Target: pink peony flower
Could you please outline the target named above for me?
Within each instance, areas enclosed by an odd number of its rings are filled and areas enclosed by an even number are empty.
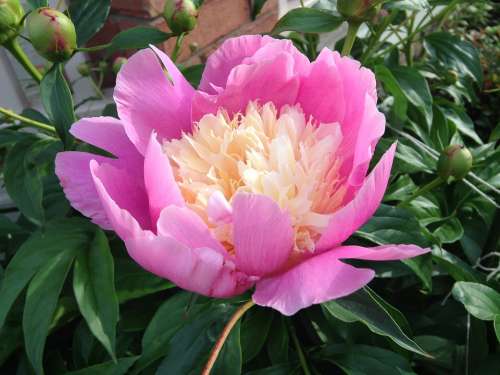
[[[254,302],[290,315],[305,307],[350,294],[367,284],[374,276],[374,271],[345,264],[342,259],[390,260],[411,258],[429,251],[412,245],[392,245],[369,248],[341,244],[371,217],[381,202],[389,178],[396,145],[388,150],[368,176],[367,171],[375,147],[385,128],[385,118],[377,109],[376,85],[373,73],[353,61],[325,48],[313,64],[288,41],[258,36],[246,36],[228,40],[208,59],[199,90],[193,89],[168,57],[154,47],[137,52],[119,72],[114,95],[120,120],[108,117],[85,118],[76,123],[71,130],[74,136],[113,155],[109,157],[82,152],[64,152],[57,155],[56,170],[66,195],[74,207],[104,229],[114,230],[124,241],[131,257],[148,271],[172,281],[182,288],[208,296],[231,297],[255,286]]]

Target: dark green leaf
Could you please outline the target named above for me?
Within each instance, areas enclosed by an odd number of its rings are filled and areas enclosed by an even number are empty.
[[[462,226],[460,221],[456,218],[452,218],[447,220],[434,231],[434,235],[439,238],[442,243],[452,243],[457,241],[461,239],[464,234],[464,230]]]
[[[172,34],[163,32],[157,29],[148,27],[139,26],[125,30],[113,37],[110,47],[107,50],[107,55],[111,55],[118,50],[125,49],[141,49],[146,48],[151,44],[158,44],[167,40]]]
[[[33,276],[36,273],[59,254],[68,251],[72,252],[78,249],[85,249],[88,245],[88,233],[90,225],[86,220],[75,218],[63,220],[48,224],[46,228],[31,235],[26,242],[24,242],[7,266],[0,290],[0,328],[3,326],[6,316],[15,300]]]
[[[4,215],[0,215],[0,236],[4,236],[5,235],[19,233],[23,231],[23,230],[20,226],[13,222],[7,217]]]
[[[193,87],[197,88],[201,80],[201,79],[205,65],[203,64],[196,64],[198,65],[193,65],[183,69],[181,71],[184,76]]]
[[[297,8],[290,11],[279,20],[271,32],[273,34],[278,34],[285,31],[292,31],[308,33],[316,33],[334,31],[343,21],[341,18],[330,12],[325,10],[314,8]]]
[[[500,342],[500,314],[497,314],[494,319],[494,328],[495,332],[498,342]]]
[[[463,109],[457,106],[449,104],[451,105],[440,107],[444,114],[447,120],[454,125],[460,133],[476,142],[478,144],[484,144],[474,129],[474,125],[471,119]]]
[[[32,9],[36,9],[40,7],[44,7],[48,6],[48,0],[27,0],[28,3]]]
[[[244,374],[246,375],[290,375],[295,374],[294,369],[295,371],[297,366],[288,363],[284,364],[281,364],[257,370],[251,371]]]
[[[428,354],[406,335],[396,321],[383,306],[374,299],[366,289],[362,289],[346,297],[327,302],[322,304],[324,311],[345,322],[354,322],[359,321],[363,323],[373,332],[380,335],[388,337],[401,347],[413,352],[426,356]]]
[[[9,326],[5,325],[0,331],[0,366],[8,359],[11,354],[17,350],[23,343],[23,337],[22,328],[19,326]]]
[[[442,268],[456,281],[479,281],[479,276],[478,272],[462,260],[451,253],[443,249],[439,248],[440,249],[433,250],[433,258],[434,262],[438,264]]]
[[[456,282],[452,290],[453,296],[457,301],[461,302],[469,313],[480,320],[494,320],[496,315],[500,314],[500,293],[485,285],[472,282]]]
[[[72,0],[69,4],[69,13],[76,29],[78,46],[82,46],[90,40],[92,36],[100,30],[108,17],[111,6],[111,0]]]
[[[26,295],[26,299],[23,314],[23,327],[25,347],[27,355],[31,363],[37,374],[43,374],[43,354],[46,340],[49,332],[49,328],[56,308],[57,302],[65,280],[76,254],[75,248],[73,251],[68,251],[62,252],[51,259],[36,273],[29,285]]]
[[[282,363],[288,362],[289,335],[284,316],[278,315],[273,320],[270,332],[271,332],[267,341],[267,349],[268,355],[272,363],[276,365]]]
[[[116,362],[112,361],[107,362],[96,365],[91,366],[86,368],[74,371],[68,372],[64,375],[123,375],[127,374],[129,369],[136,361],[140,357],[133,357],[119,358]]]
[[[405,120],[407,112],[408,102],[406,98],[406,94],[404,93],[395,77],[387,67],[383,65],[378,65],[375,67],[376,79],[383,83],[385,90],[389,93],[394,97],[394,101],[393,110],[397,117],[401,120]]]
[[[238,322],[232,329],[214,365],[212,372],[213,374],[230,375],[237,375],[241,374],[242,364],[242,353],[240,339],[240,322]]]
[[[56,63],[52,67],[44,76],[40,85],[42,103],[49,117],[54,125],[59,136],[64,143],[66,148],[69,148],[73,142],[73,138],[69,131],[70,127],[76,120],[74,111],[72,95],[63,73],[63,65]]]
[[[438,32],[426,36],[424,43],[424,47],[430,55],[432,59],[448,69],[453,68],[459,75],[468,76],[475,80],[480,85],[482,81],[482,69],[480,63],[478,51],[468,42],[463,41],[457,37],[445,32]]]
[[[433,114],[433,110],[432,106],[433,102],[432,96],[427,82],[423,76],[421,75],[419,71],[413,68],[401,66],[391,68],[391,72],[398,83],[402,92],[410,103],[414,105],[425,117],[427,122],[427,127],[429,130],[432,123]]]
[[[73,276],[73,287],[76,299],[80,310],[94,336],[101,342],[113,359],[115,358],[115,346],[116,326],[119,314],[118,307],[118,299],[115,291],[114,276],[114,267],[113,260],[106,237],[101,230],[97,230],[95,237],[88,251],[84,251],[79,253],[76,259]]]
[[[272,312],[268,309],[255,309],[254,311],[250,312],[241,325],[241,344],[244,363],[248,362],[258,354],[266,341],[273,318]]]

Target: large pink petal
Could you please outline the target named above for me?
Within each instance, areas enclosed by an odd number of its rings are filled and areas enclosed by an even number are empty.
[[[342,246],[335,248],[330,251],[339,259],[356,259],[380,261],[398,260],[409,259],[432,251],[428,248],[423,248],[413,245],[385,245],[368,248],[357,246]]]
[[[96,224],[100,226],[104,229],[111,229],[112,227],[105,212],[95,187],[89,166],[91,160],[95,160],[99,163],[110,162],[116,162],[109,158],[84,152],[68,151],[58,153],[55,160],[55,172],[59,179],[64,192],[67,198],[73,207],[84,215],[88,217]]]
[[[209,94],[216,94],[218,88],[225,88],[232,69],[241,64],[249,65],[272,59],[280,52],[286,52],[291,54],[296,61],[296,64],[305,68],[308,62],[307,58],[296,49],[290,41],[274,39],[268,36],[251,35],[228,39],[208,58],[199,89]]]
[[[181,288],[209,296],[218,297],[229,297],[242,293],[252,285],[247,276],[240,272],[235,270],[234,264],[229,260],[225,259],[219,252],[209,248],[200,248],[192,249],[171,237],[149,235],[141,238],[130,238],[124,242],[131,257],[145,269],[159,276],[170,280]]]
[[[292,105],[296,103],[300,82],[300,78],[297,72],[293,56],[288,53],[282,52],[274,56],[273,60],[265,60],[259,63],[248,65],[240,65],[232,69],[227,81],[226,87],[219,95],[210,95],[203,92],[198,92],[194,95],[192,106],[193,120],[199,120],[205,113],[216,113],[219,108],[224,108],[231,115],[245,110],[250,101],[258,101],[262,104],[272,101],[278,109],[287,104]]]
[[[253,300],[258,305],[271,307],[288,316],[293,314],[305,307],[348,295],[361,288],[372,280],[375,274],[373,270],[356,268],[339,261],[333,250],[306,260],[282,274],[264,279],[257,282]]]
[[[281,211],[280,207],[270,198],[262,195],[243,193],[238,193],[233,199],[233,237],[236,253],[236,263],[238,268],[250,275],[258,276],[268,274],[280,268],[288,259],[293,248],[294,235],[289,214]]]
[[[353,200],[333,214],[326,229],[317,243],[316,248],[317,251],[325,251],[337,246],[347,239],[350,235],[365,223],[374,213],[380,204],[387,186],[389,178],[396,147],[394,143],[383,156],[374,169],[366,179],[362,186],[357,193]]]
[[[128,238],[142,236],[144,231],[151,229],[148,200],[144,189],[124,170],[105,163],[99,165],[97,161],[93,160],[90,163],[90,168],[96,189],[108,218],[115,232],[124,240]]]
[[[174,177],[168,157],[166,156],[156,138],[156,133],[152,132],[145,156],[144,161],[144,175],[145,185],[149,201],[149,205],[152,223],[156,223],[162,209],[170,205],[184,206],[185,203]]]
[[[141,153],[144,154],[148,144],[151,132],[155,129],[161,138],[169,139],[180,137],[183,131],[188,132],[191,128],[191,100],[194,90],[181,75],[173,64],[168,63],[165,71],[160,61],[169,62],[168,57],[157,51],[158,55],[151,49],[144,49],[133,55],[119,73],[117,79],[114,96],[120,118],[124,124],[127,135]]]
[[[225,256],[226,252],[222,245],[213,237],[208,227],[199,216],[190,209],[186,207],[180,207],[172,205],[163,209],[157,224],[158,235],[172,237],[179,242],[188,247],[193,249],[207,247],[215,250]]]

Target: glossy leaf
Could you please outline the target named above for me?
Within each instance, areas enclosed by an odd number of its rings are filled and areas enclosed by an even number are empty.
[[[114,36],[110,43],[110,47],[106,51],[107,55],[110,55],[119,50],[126,49],[141,49],[146,48],[151,44],[158,44],[163,42],[170,38],[172,34],[164,32],[154,28],[139,26],[122,31]]]
[[[242,364],[242,351],[240,339],[240,322],[238,322],[232,329],[213,367],[212,373],[224,375],[237,375],[241,374]]]
[[[386,66],[382,65],[378,65],[375,67],[376,79],[383,83],[385,90],[391,94],[394,98],[394,103],[393,108],[396,115],[400,120],[405,120],[406,118],[408,103],[405,92],[402,89],[399,83],[391,72]]]
[[[270,359],[272,363],[276,365],[282,363],[288,362],[289,339],[290,340],[284,317],[280,315],[275,315],[271,326],[269,338],[267,342],[267,352]]]
[[[106,237],[101,230],[97,230],[93,241],[88,250],[83,252],[79,253],[76,259],[73,276],[73,286],[74,292],[80,311],[87,322],[89,328],[96,338],[101,342],[113,359],[115,358],[115,347],[116,325],[119,317],[118,300],[115,290],[113,257],[112,257]]]
[[[495,332],[498,342],[500,342],[500,314],[496,314],[494,320],[494,328]]]
[[[469,313],[480,320],[494,320],[496,315],[500,314],[500,293],[485,285],[471,282],[456,282],[452,290],[453,296],[457,301],[461,302]]]
[[[435,230],[434,235],[439,238],[442,243],[452,243],[457,241],[461,239],[464,234],[464,230],[460,222],[457,218],[452,218],[447,220]]]
[[[138,358],[138,356],[134,357],[119,358],[116,362],[112,361],[107,362],[96,365],[91,366],[86,368],[74,371],[68,372],[67,371],[66,375],[125,375]]]
[[[69,13],[76,29],[78,46],[82,46],[90,40],[92,36],[100,30],[108,17],[111,6],[111,0],[72,0],[69,4]]]
[[[241,344],[243,355],[243,360],[245,363],[251,360],[260,352],[268,337],[269,330],[273,321],[273,313],[268,309],[254,309],[254,311],[250,311],[247,318],[243,322],[241,326]]]
[[[292,31],[308,33],[316,33],[334,31],[343,21],[342,19],[329,11],[315,8],[296,8],[285,14],[277,23],[271,32],[273,34],[278,34],[285,31]]]

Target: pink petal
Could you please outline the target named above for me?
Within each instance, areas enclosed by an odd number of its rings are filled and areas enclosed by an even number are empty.
[[[245,110],[247,105],[251,101],[258,101],[262,104],[272,101],[278,109],[287,104],[292,105],[296,103],[300,82],[293,56],[288,53],[282,52],[274,56],[274,60],[267,60],[251,65],[240,65],[232,69],[227,81],[226,89],[220,95],[211,95],[201,92],[197,92],[194,97],[192,107],[194,120],[198,120],[207,113],[216,113],[221,106],[231,115]]]
[[[105,163],[99,165],[97,161],[93,160],[90,163],[90,168],[96,189],[108,218],[115,232],[124,240],[128,238],[142,236],[145,229],[151,229],[147,197],[142,187],[125,171]]]
[[[194,249],[207,247],[213,249],[222,254],[226,254],[224,247],[213,237],[208,227],[199,216],[190,209],[186,207],[180,207],[172,205],[162,210],[157,225],[158,235],[171,237],[186,246]]]
[[[277,53],[282,51],[292,54],[296,60],[296,63],[306,66],[308,62],[307,58],[298,51],[290,41],[274,39],[268,36],[250,35],[228,39],[208,58],[199,89],[209,94],[218,94],[217,88],[225,88],[232,69],[241,64],[249,65],[269,59],[274,59]]]
[[[207,214],[211,222],[217,224],[228,224],[232,222],[232,208],[222,192],[216,190],[209,198],[207,204]]]
[[[380,261],[397,260],[401,260],[411,258],[430,252],[432,250],[428,248],[423,248],[413,245],[384,245],[382,246],[368,248],[357,246],[343,246],[335,248],[330,251],[339,259],[356,259]]]
[[[64,192],[72,207],[91,219],[93,223],[98,225],[107,230],[112,228],[97,192],[94,184],[89,165],[91,160],[97,160],[98,163],[111,162],[115,162],[112,159],[84,152],[67,151],[58,153],[55,160],[55,172],[59,179]]]
[[[396,147],[394,143],[387,152],[386,152],[360,188],[353,200],[333,214],[330,220],[327,228],[322,235],[316,245],[316,251],[322,251],[329,250],[345,241],[349,236],[366,222],[374,213],[380,204],[387,186],[389,178]]]
[[[373,270],[356,268],[339,261],[333,250],[306,260],[282,274],[264,279],[257,282],[253,300],[256,304],[273,308],[288,316],[294,314],[301,309],[311,305],[346,296],[361,288],[371,281],[375,274]]]
[[[158,51],[158,56],[152,49],[144,49],[133,55],[119,73],[117,79],[114,96],[120,118],[124,125],[127,135],[140,152],[144,155],[152,131],[156,130],[161,139],[179,138],[183,131],[189,132],[191,128],[190,107],[191,100],[194,90],[185,80],[172,63],[167,63],[168,72],[164,70],[158,58],[162,61],[169,62],[168,57]]]
[[[243,193],[238,193],[233,199],[233,237],[236,253],[236,263],[238,268],[250,275],[258,276],[268,274],[282,267],[289,257],[293,248],[294,235],[289,214],[281,211],[279,207],[271,198],[262,195]]]
[[[171,237],[149,235],[144,237],[126,239],[126,246],[132,258],[145,269],[161,277],[168,279],[182,288],[208,296],[219,297],[229,297],[240,294],[252,286],[247,276],[235,270],[234,265],[231,261],[227,260],[218,252],[209,248],[203,248],[191,249]]]
[[[149,206],[152,222],[156,223],[162,209],[170,205],[184,206],[185,203],[174,177],[168,157],[166,156],[156,138],[156,133],[152,132],[145,156],[144,163],[144,175],[145,185],[149,201]]]

